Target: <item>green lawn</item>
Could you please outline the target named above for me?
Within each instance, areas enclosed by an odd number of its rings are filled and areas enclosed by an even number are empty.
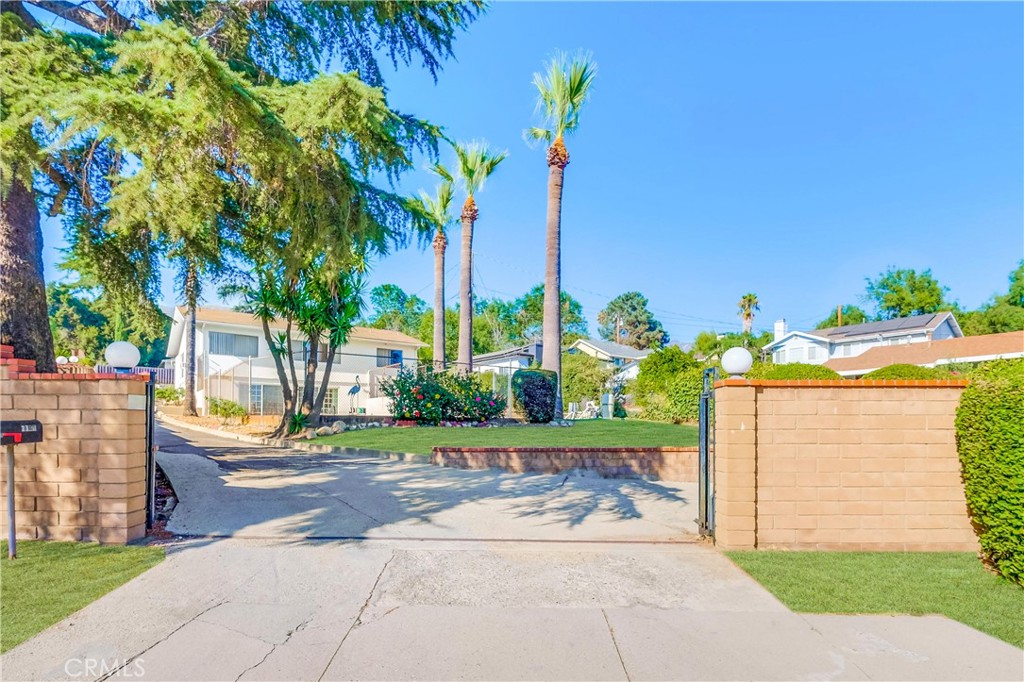
[[[490,428],[442,427],[378,428],[347,432],[317,439],[317,443],[411,453],[429,454],[435,446],[576,447],[595,446],[695,446],[697,442],[697,427],[631,420],[594,420],[577,422],[571,427],[525,426],[506,426]]]
[[[743,551],[727,553],[729,557],[793,610],[807,613],[896,614],[942,614],[1024,649],[1024,589],[985,570],[974,553],[818,552]]]
[[[0,651],[5,652],[159,563],[164,557],[164,548],[135,546],[104,546],[88,543],[25,541],[17,544],[18,558],[12,561],[7,559],[7,542],[0,543],[0,621]]]

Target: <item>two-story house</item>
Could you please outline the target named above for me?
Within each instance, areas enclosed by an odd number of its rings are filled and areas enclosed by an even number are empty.
[[[202,412],[206,410],[208,397],[233,400],[246,407],[250,414],[279,414],[283,408],[282,393],[274,361],[260,321],[252,315],[227,309],[207,307],[196,309],[196,388],[197,404]],[[346,344],[337,349],[323,409],[324,414],[346,414],[356,410],[372,415],[387,415],[386,401],[377,389],[381,377],[395,374],[400,367],[416,368],[417,349],[427,344],[400,332],[353,326]],[[167,350],[167,355],[175,370],[175,385],[183,389],[185,381],[187,344],[184,335],[187,319],[186,309],[179,307],[174,310]],[[296,363],[295,370],[301,385],[305,361],[312,349],[306,339],[293,329],[292,345]],[[270,324],[273,335],[285,330],[283,323]],[[320,344],[318,360],[326,360],[327,344]],[[324,375],[321,361],[317,380]]]
[[[808,331],[788,331],[785,320],[775,322],[774,341],[763,348],[763,352],[771,358],[775,364],[799,363],[822,364],[834,359],[856,357],[872,348],[929,342],[963,337],[963,333],[951,311]]]

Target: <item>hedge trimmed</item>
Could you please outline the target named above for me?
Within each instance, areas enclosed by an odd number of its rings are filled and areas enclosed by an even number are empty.
[[[962,394],[956,417],[956,436],[968,508],[978,535],[984,559],[995,567],[1004,577],[1024,585],[1024,418],[1024,360],[1000,360],[987,363],[976,370],[969,385]]]
[[[942,379],[950,377],[950,372],[937,368],[929,368],[911,364],[895,364],[880,368],[866,374],[860,378],[867,379],[887,380],[890,379],[896,380],[901,379],[913,380],[922,379]]]
[[[556,373],[552,371],[539,369],[521,369],[512,374],[512,390],[514,401],[514,407],[532,423],[547,423],[553,421],[555,413],[556,395],[558,383]]]
[[[799,363],[792,363],[779,365],[765,363],[755,365],[744,377],[751,379],[780,380],[818,380],[843,379],[838,373],[822,365]]]

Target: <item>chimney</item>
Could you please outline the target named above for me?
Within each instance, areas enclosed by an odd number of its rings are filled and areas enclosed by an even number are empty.
[[[778,319],[774,324],[774,342],[780,339],[786,335],[788,331],[785,319]]]

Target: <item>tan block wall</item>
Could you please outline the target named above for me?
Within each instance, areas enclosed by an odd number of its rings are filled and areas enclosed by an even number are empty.
[[[977,550],[978,544],[968,516],[955,443],[954,419],[963,382],[784,382],[727,380],[716,389],[716,542],[724,548],[756,548],[875,550]]]
[[[126,377],[95,378],[102,375],[42,375],[12,371],[7,363],[0,367],[0,415],[5,420],[36,419],[43,423],[43,443],[15,445],[15,506],[18,539],[86,540],[121,544],[145,535],[146,441],[145,380]],[[7,537],[6,461],[0,468],[0,531]]]
[[[441,466],[469,469],[497,468],[514,473],[534,472],[554,474],[574,469],[591,470],[606,478],[643,478],[682,482],[696,482],[698,473],[698,448],[530,448],[466,447],[434,447],[431,462]]]

